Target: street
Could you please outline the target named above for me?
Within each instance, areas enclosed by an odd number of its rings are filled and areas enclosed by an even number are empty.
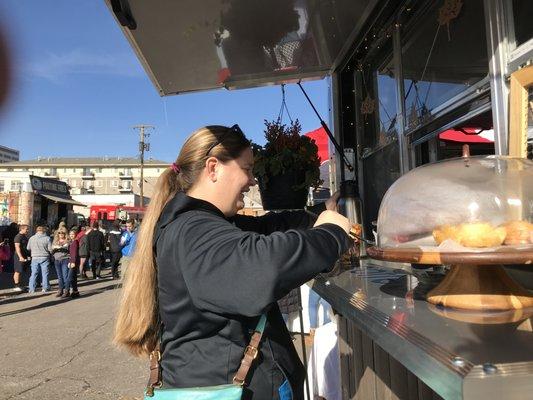
[[[0,337],[2,360],[0,364],[0,399],[100,399],[120,399],[124,400],[141,399],[144,387],[148,378],[148,362],[135,358],[123,351],[115,348],[111,342],[114,316],[120,291],[115,280],[106,279],[98,281],[80,281],[81,298],[69,300],[55,298],[55,293],[22,294],[17,296],[0,297]]]

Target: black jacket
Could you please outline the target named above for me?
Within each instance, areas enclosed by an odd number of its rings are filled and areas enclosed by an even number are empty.
[[[294,400],[303,399],[303,382],[305,373],[279,311],[276,302],[292,289],[306,282],[322,271],[329,270],[350,244],[349,238],[340,227],[329,224],[311,229],[316,217],[304,211],[273,213],[260,217],[236,216],[229,221],[213,204],[178,193],[165,207],[158,223],[154,238],[158,271],[159,303],[160,315],[164,327],[162,337],[162,363],[163,383],[164,387],[182,387],[205,386],[231,383],[259,316],[266,311],[268,318],[259,356],[248,375],[245,398],[257,400],[278,399],[278,389],[287,376],[293,389]]]
[[[120,252],[122,248],[120,244],[121,238],[122,233],[120,231],[116,230],[111,230],[108,234],[107,240],[109,244],[109,250],[116,253]]]
[[[87,235],[87,248],[89,253],[94,252],[105,252],[105,238],[103,233],[96,229],[92,229]]]

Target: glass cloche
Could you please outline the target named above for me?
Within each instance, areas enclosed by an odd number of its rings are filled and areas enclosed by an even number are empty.
[[[506,248],[533,248],[533,162],[526,159],[497,156],[469,156],[455,159],[446,160],[416,168],[398,179],[389,189],[384,197],[379,211],[377,233],[377,244],[379,248],[425,248],[429,251],[483,251]]]

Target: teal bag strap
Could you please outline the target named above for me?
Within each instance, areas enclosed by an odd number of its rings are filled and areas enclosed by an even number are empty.
[[[241,363],[237,372],[233,379],[233,384],[240,386],[240,387],[244,386],[248,372],[253,362],[257,357],[259,353],[259,347],[266,324],[267,319],[266,314],[262,314],[260,318],[248,345],[245,349]],[[161,333],[155,349],[150,353],[150,377],[146,392],[147,397],[152,397],[154,394],[154,389],[162,387],[161,369],[160,365],[161,357],[161,349],[160,345],[161,341]],[[158,332],[162,333],[162,324]]]

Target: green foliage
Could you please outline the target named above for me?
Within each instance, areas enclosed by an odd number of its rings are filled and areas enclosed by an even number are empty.
[[[266,184],[270,176],[276,176],[290,170],[301,172],[299,175],[305,176],[305,180],[300,184],[296,185],[291,189],[296,190],[312,187],[316,188],[324,182],[320,178],[320,160],[318,156],[318,148],[314,141],[308,137],[301,135],[301,126],[298,120],[291,122],[290,125],[282,124],[280,120],[270,121],[265,120],[265,137],[267,141],[264,147],[253,143],[252,147],[254,154],[254,175]]]

